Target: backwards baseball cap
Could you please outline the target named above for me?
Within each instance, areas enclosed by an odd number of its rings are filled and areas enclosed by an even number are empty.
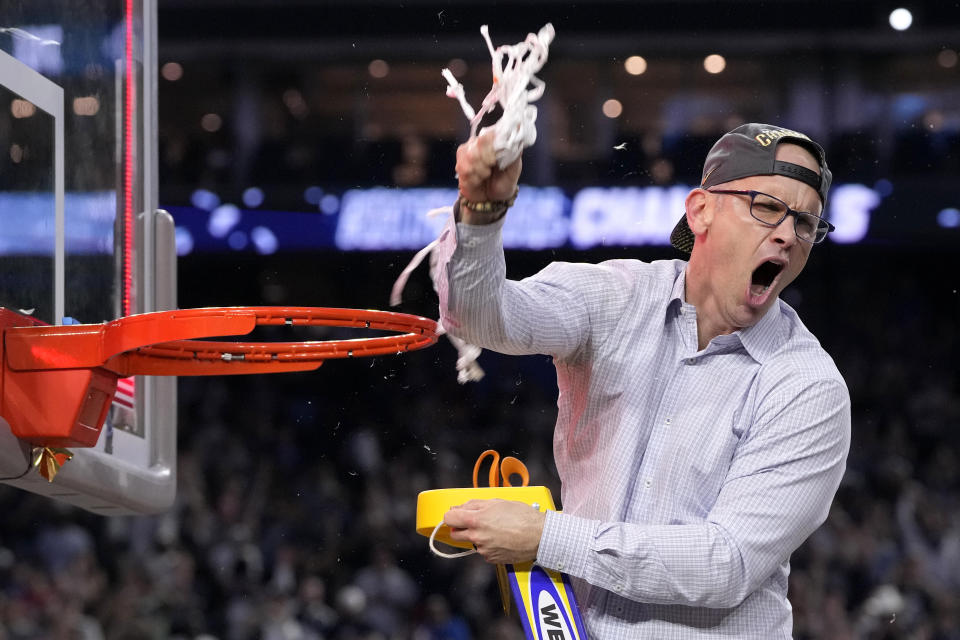
[[[704,188],[746,177],[758,175],[783,175],[808,184],[817,191],[824,206],[832,180],[832,175],[826,164],[825,153],[822,147],[804,134],[777,126],[755,123],[749,123],[740,126],[722,136],[714,145],[706,157],[700,187]],[[805,167],[776,159],[777,145],[784,142],[796,144],[808,150],[818,161],[820,174]],[[686,253],[691,253],[694,243],[694,236],[684,215],[675,227],[670,237],[671,245]]]

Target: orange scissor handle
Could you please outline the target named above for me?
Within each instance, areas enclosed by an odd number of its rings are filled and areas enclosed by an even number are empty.
[[[490,487],[499,487],[501,476],[504,487],[514,487],[509,478],[514,475],[520,476],[521,480],[520,486],[525,487],[529,484],[529,473],[524,463],[515,457],[510,456],[504,457],[501,463],[499,452],[492,449],[483,452],[476,461],[473,472],[473,484],[475,488],[479,487],[478,477],[481,465],[487,456],[492,456],[491,466],[488,475],[488,483]]]

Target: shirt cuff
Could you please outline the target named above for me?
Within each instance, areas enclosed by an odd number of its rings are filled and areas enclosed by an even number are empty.
[[[498,235],[506,221],[505,217],[492,222],[483,224],[471,224],[460,221],[455,221],[455,223],[459,236],[464,237],[470,237],[474,236],[481,237],[492,237]]]
[[[547,511],[536,561],[541,566],[578,577],[585,577],[589,555],[595,535],[596,521],[554,511]]]

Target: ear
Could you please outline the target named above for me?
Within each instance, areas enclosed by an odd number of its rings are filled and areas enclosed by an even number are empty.
[[[697,236],[703,235],[707,230],[712,222],[713,214],[713,207],[708,206],[708,196],[706,191],[697,187],[689,193],[685,200],[685,206],[687,222],[692,232]]]

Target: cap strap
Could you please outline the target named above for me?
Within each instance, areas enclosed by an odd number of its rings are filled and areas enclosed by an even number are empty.
[[[822,179],[821,175],[803,166],[792,163],[781,161],[775,161],[773,171],[773,173],[796,179],[807,184],[815,189],[818,193],[820,192]]]

